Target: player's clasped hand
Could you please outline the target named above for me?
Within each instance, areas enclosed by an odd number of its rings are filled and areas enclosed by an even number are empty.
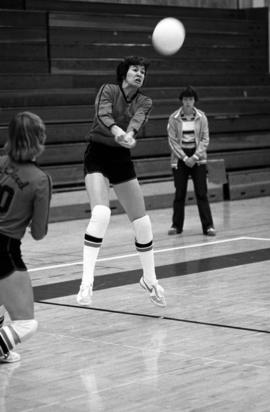
[[[128,133],[123,133],[125,134],[115,136],[115,141],[122,146],[126,148],[131,149],[136,146],[136,140]]]
[[[111,131],[114,136],[115,141],[120,145],[128,149],[129,149],[133,148],[136,144],[136,141],[133,136],[134,133],[131,131],[126,133],[123,129],[116,125],[112,125],[114,126],[111,129]]]

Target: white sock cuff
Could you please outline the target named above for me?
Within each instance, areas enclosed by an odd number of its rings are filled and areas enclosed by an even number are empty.
[[[20,342],[22,342],[26,339],[30,338],[36,331],[38,326],[38,323],[36,319],[31,319],[27,320],[19,320],[13,321],[10,325],[16,333],[20,340]]]
[[[94,237],[99,238],[103,238],[105,234],[110,220],[111,212],[110,208],[106,206],[102,205],[97,205],[93,208],[89,224],[88,225],[86,231],[86,233]]]
[[[133,221],[134,228],[136,239],[137,242],[141,244],[146,244],[152,241],[153,239],[152,227],[150,219],[151,218],[147,215],[144,216]]]

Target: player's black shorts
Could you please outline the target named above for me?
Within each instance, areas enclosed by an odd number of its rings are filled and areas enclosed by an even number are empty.
[[[6,277],[10,275],[15,271],[26,271],[27,268],[22,259],[20,245],[21,247],[21,241],[17,239],[11,238],[5,235],[1,234],[0,235],[0,279]]]
[[[133,162],[130,154],[130,150],[122,147],[114,147],[105,145],[101,143],[94,142],[90,142],[86,150],[84,160],[84,171],[85,175],[90,174],[95,172],[99,172],[108,178],[109,182],[114,185],[128,181],[136,178],[136,175]]]

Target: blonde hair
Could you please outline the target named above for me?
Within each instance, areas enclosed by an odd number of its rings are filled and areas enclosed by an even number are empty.
[[[43,122],[39,116],[31,112],[25,111],[26,112],[21,112],[15,115],[9,124],[8,133],[8,140],[5,146],[5,150],[11,159],[17,162],[27,162],[32,160],[39,156],[43,151],[46,138],[46,129]]]

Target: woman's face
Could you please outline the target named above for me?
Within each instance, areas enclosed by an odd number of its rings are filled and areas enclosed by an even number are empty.
[[[134,87],[138,88],[142,86],[145,78],[145,67],[140,65],[131,65],[128,70],[125,80],[128,86]]]
[[[182,100],[182,102],[184,109],[189,110],[193,108],[195,103],[195,98],[193,97],[183,97]]]

